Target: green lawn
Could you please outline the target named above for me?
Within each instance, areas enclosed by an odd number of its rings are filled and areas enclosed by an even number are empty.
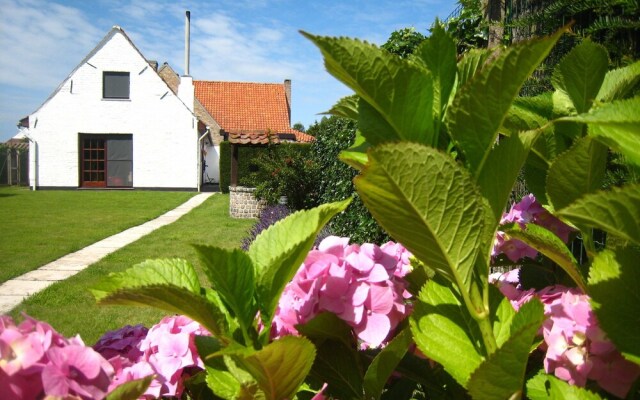
[[[28,299],[11,312],[12,317],[19,318],[21,312],[46,321],[67,337],[79,333],[86,344],[92,344],[105,332],[128,324],[132,325],[141,323],[149,327],[168,313],[149,308],[118,306],[98,306],[87,289],[111,272],[121,271],[137,263],[154,258],[185,258],[200,269],[200,264],[192,244],[204,244],[230,248],[237,247],[255,220],[232,220],[228,215],[228,195],[216,194],[201,205],[174,223],[159,229],[110,255],[76,275],[52,286]]]
[[[184,192],[120,191],[92,191],[86,190],[52,191],[31,191],[26,187],[0,187],[0,259],[0,283],[37,268],[62,256],[80,249],[132,226],[139,225],[156,217],[186,201],[196,193]]]

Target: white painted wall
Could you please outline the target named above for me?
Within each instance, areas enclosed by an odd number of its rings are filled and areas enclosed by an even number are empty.
[[[80,133],[95,134],[131,134],[133,143],[133,188],[197,188],[198,148],[197,120],[180,99],[178,99],[121,32],[117,31],[108,42],[80,66],[55,94],[29,118],[29,136],[38,143],[37,160],[32,160],[32,165],[36,162],[38,171],[30,171],[30,179],[37,179],[37,186],[56,187],[79,187],[79,161],[78,146]],[[122,71],[130,73],[130,100],[102,99],[102,71]]]
[[[205,172],[209,178],[215,182],[219,184],[220,180],[219,162],[220,158],[220,145],[216,146],[207,146],[206,149],[207,153],[205,157],[205,161],[207,166]],[[205,179],[207,178],[205,175]]]

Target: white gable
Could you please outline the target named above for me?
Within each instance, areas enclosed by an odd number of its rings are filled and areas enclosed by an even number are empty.
[[[197,121],[193,113],[169,88],[120,28],[114,27],[98,46],[83,60],[40,108],[29,117],[29,134],[37,144],[38,154],[31,164],[37,167],[32,177],[40,187],[82,187],[82,164],[80,149],[80,135],[130,135],[133,148],[132,179],[134,188],[197,188],[198,144]],[[103,81],[106,72],[128,76],[128,99],[103,98]]]

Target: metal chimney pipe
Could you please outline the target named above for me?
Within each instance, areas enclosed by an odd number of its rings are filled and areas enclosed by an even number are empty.
[[[185,52],[184,56],[185,58],[184,62],[185,68],[185,75],[188,76],[190,75],[189,67],[190,59],[190,11],[186,11],[185,20]]]

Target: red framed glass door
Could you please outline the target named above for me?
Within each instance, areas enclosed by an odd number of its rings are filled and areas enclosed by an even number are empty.
[[[81,159],[80,183],[81,187],[106,187],[106,142],[104,138],[95,137],[89,136],[82,136],[80,141]]]

